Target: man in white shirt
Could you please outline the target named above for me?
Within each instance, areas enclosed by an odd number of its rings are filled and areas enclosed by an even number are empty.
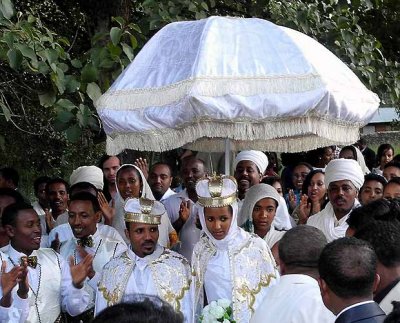
[[[251,320],[252,323],[273,323],[277,322],[294,323],[333,323],[336,317],[327,309],[323,303],[317,280],[318,276],[318,262],[319,256],[327,242],[323,233],[318,229],[308,226],[298,226],[286,232],[279,244],[279,253],[281,278],[277,284],[270,287],[266,292],[262,302],[255,312]]]
[[[23,323],[24,319],[28,316],[29,310],[28,296],[29,286],[27,276],[28,271],[27,268],[27,259],[23,260],[21,265],[16,266],[7,272],[6,270],[7,265],[5,259],[8,256],[0,251],[1,272],[0,279],[0,290],[2,294],[0,298],[0,322],[18,322]],[[18,285],[17,293],[19,297],[13,302],[11,292]]]
[[[171,168],[168,164],[162,163],[156,163],[150,168],[148,180],[149,185],[151,189],[156,200],[162,202],[171,196],[176,194],[170,187],[173,179],[172,174]]]
[[[185,258],[178,254],[161,246],[157,242],[159,235],[159,225],[161,221],[161,216],[165,211],[164,207],[160,202],[144,198],[133,198],[127,200],[124,208],[126,226],[132,249],[128,250],[118,257],[114,258],[104,267],[96,295],[96,315],[105,308],[121,302],[123,298],[131,294],[141,294],[156,295],[169,303],[177,311],[182,312],[187,322],[191,322],[192,312],[189,289],[191,273],[189,264]]]
[[[358,193],[364,182],[364,174],[356,160],[349,159],[334,159],[326,166],[325,173],[325,185],[327,189],[329,201],[323,210],[313,215],[308,219],[307,224],[315,227],[321,230],[325,235],[329,242],[344,236],[348,227],[347,220],[352,209],[360,205],[357,199]]]
[[[27,321],[32,322],[53,322],[60,318],[62,310],[68,312],[71,316],[75,316],[83,312],[87,306],[89,297],[83,288],[83,283],[91,269],[93,256],[87,255],[78,265],[70,261],[69,266],[65,260],[52,249],[40,248],[41,230],[39,217],[29,204],[14,204],[7,207],[3,212],[2,223],[10,239],[10,243],[5,250],[6,258],[6,267],[8,271],[21,264],[21,261],[27,260],[29,289],[28,296],[29,309],[28,317],[14,317],[15,322]],[[12,304],[19,302],[21,297],[15,287],[12,292]],[[24,315],[25,311],[21,311],[18,315]]]
[[[70,322],[90,322],[94,315],[95,293],[100,274],[105,264],[115,256],[127,250],[125,243],[111,238],[105,235],[97,228],[97,224],[101,216],[100,208],[96,197],[87,192],[80,192],[71,196],[68,206],[69,219],[68,220],[73,233],[74,237],[61,245],[60,254],[66,259],[72,256],[75,264],[78,263],[88,254],[93,255],[93,261],[92,270],[85,282],[84,287],[90,296],[88,306],[84,313],[74,318],[69,319]]]
[[[198,198],[195,188],[195,185],[198,180],[206,175],[206,168],[203,160],[192,157],[188,157],[183,160],[181,171],[181,175],[185,188],[184,190],[163,201],[167,212],[172,224],[177,232],[178,233],[180,242],[178,246],[174,249],[190,261],[191,259],[194,246],[199,240],[201,231],[196,225],[198,216],[198,212],[196,203]]]
[[[47,221],[46,219],[48,229],[51,230],[55,227],[61,224],[68,222],[68,218],[67,205],[68,197],[69,185],[66,181],[61,178],[53,178],[47,183],[46,188],[46,193],[49,204],[51,211],[50,216],[47,216]]]
[[[372,323],[380,323],[384,321],[386,316],[380,307],[373,300],[373,294],[379,282],[379,277],[376,273],[377,258],[372,248],[367,242],[351,237],[347,237],[338,239],[326,245],[321,254],[318,265],[319,271],[319,283],[323,301],[326,306],[336,317],[335,323],[351,323],[355,322]]]

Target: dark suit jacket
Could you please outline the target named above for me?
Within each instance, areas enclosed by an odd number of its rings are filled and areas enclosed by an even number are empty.
[[[386,319],[386,315],[376,302],[360,305],[347,310],[341,314],[336,318],[335,323],[351,323],[355,322],[366,323],[381,323]]]

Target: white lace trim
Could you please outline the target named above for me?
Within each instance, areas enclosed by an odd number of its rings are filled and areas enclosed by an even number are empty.
[[[265,94],[272,93],[298,93],[315,90],[324,86],[324,83],[318,74],[307,74],[294,76],[279,75],[270,77],[257,77],[253,76],[245,77],[197,77],[175,83],[170,85],[159,87],[119,90],[110,89],[96,101],[95,106],[99,112],[105,109],[120,110],[127,111],[140,108],[162,106],[181,100],[185,97],[201,96],[216,97],[230,94],[234,94],[240,96],[253,96],[261,93]]]
[[[266,151],[289,152],[295,152],[304,151],[335,144],[347,145],[356,142],[359,138],[359,129],[365,123],[349,122],[321,116],[312,115],[299,118],[276,118],[258,123],[242,121],[205,121],[192,123],[176,129],[161,129],[138,133],[115,133],[107,137],[107,153],[113,155],[119,153],[125,149],[160,152],[177,148],[183,146],[200,151],[225,151],[225,138],[231,139],[231,149],[235,151],[246,149],[253,149]],[[209,137],[211,133],[213,138]]]

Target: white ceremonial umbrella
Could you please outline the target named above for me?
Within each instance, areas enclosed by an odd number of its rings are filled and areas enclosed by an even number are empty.
[[[297,152],[335,144],[352,144],[359,138],[359,128],[367,123],[379,106],[379,97],[366,88],[352,71],[338,58],[318,42],[304,34],[261,19],[212,17],[203,20],[172,23],[164,27],[150,39],[140,52],[109,89],[95,104],[107,135],[107,153],[116,154],[125,149],[153,151],[165,151],[186,145],[192,149],[202,151],[215,151],[253,149],[281,152]]]

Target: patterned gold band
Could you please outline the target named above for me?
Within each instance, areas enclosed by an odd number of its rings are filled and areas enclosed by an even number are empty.
[[[125,213],[125,222],[145,223],[146,224],[158,225],[161,224],[161,215],[152,215],[140,213],[126,212]]]
[[[236,201],[237,197],[236,192],[232,194],[224,197],[198,197],[198,202],[201,206],[206,207],[210,207],[214,208],[227,206],[232,204],[232,203]]]

